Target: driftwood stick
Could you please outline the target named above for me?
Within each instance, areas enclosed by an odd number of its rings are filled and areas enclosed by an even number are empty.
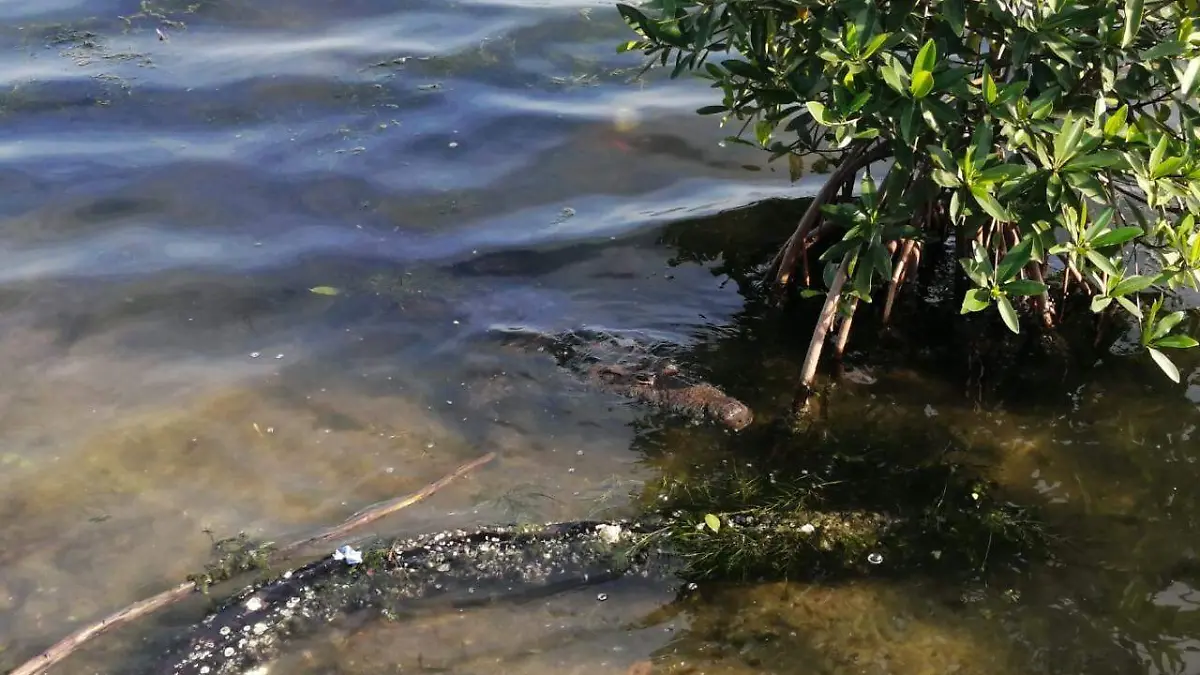
[[[115,627],[125,624],[182,600],[196,590],[196,583],[188,581],[129,606],[76,631],[9,673],[8,675],[39,675],[52,666],[62,661],[77,650],[87,641]],[[328,529],[312,537],[294,542],[273,552],[270,558],[277,559],[306,546],[327,542],[343,536],[353,530],[375,521],[385,516],[422,501],[452,482],[495,458],[495,452],[491,452],[461,466],[445,476],[418,491],[406,496],[385,502],[365,510],[341,524]]]
[[[496,456],[493,451],[462,465],[453,471],[418,491],[406,496],[387,501],[367,509],[337,526],[331,528],[315,536],[292,543],[280,550],[280,553],[294,551],[304,547],[328,542],[337,539],[354,530],[395,512],[413,505],[422,501],[464,475],[493,460]]]

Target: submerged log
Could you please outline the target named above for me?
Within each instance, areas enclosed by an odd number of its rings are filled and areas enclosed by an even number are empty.
[[[398,541],[365,552],[360,563],[335,554],[246,589],[230,599],[191,630],[178,650],[172,652],[152,672],[156,675],[231,675],[248,673],[273,661],[289,641],[311,633],[348,615],[370,609],[390,616],[411,608],[416,603],[448,596],[459,605],[488,602],[500,596],[551,592],[614,579],[636,570],[647,573],[651,570],[649,550],[633,551],[635,536],[647,531],[644,525],[619,522],[571,522],[532,528],[505,527],[473,532],[446,532]]]
[[[291,642],[355,614],[370,610],[392,618],[439,599],[455,606],[483,604],[505,598],[535,596],[611,581],[632,574],[665,582],[698,579],[690,571],[714,569],[712,555],[725,556],[738,568],[794,579],[867,574],[882,569],[911,565],[915,551],[904,532],[908,519],[867,512],[792,512],[785,516],[757,517],[745,514],[652,516],[640,521],[580,521],[533,527],[503,527],[472,532],[452,531],[396,541],[370,549],[357,562],[335,554],[245,589],[231,598],[193,628],[153,671],[153,675],[244,675],[269,665]],[[714,516],[723,524],[716,532],[705,524]],[[754,556],[771,558],[755,563]]]
[[[509,343],[553,355],[560,366],[578,375],[587,383],[599,389],[620,395],[694,420],[718,423],[734,431],[740,431],[753,423],[754,415],[750,408],[712,384],[685,374],[671,358],[658,353],[662,349],[655,345],[602,332],[581,330],[550,334],[521,331],[504,331]]]

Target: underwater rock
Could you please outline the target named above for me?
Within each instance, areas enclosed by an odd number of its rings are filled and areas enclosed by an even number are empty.
[[[749,407],[712,384],[686,375],[670,357],[661,353],[665,347],[603,332],[579,330],[548,334],[519,330],[503,331],[507,344],[553,355],[560,366],[578,375],[590,385],[694,420],[716,422],[736,432],[752,424],[754,416]]]

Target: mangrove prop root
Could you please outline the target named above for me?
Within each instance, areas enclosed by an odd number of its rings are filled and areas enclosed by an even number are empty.
[[[837,270],[828,293],[812,335],[801,370],[801,395],[797,402],[796,409],[799,410],[807,399],[807,392],[811,391],[812,383],[815,378],[817,366],[826,336],[831,327],[841,295],[842,288],[846,280],[849,257],[847,256]]]
[[[840,188],[851,179],[857,171],[873,162],[887,157],[889,153],[887,146],[879,145],[868,151],[868,146],[863,146],[849,154],[831,175],[813,199],[803,215],[794,232],[781,249],[772,263],[777,288],[782,289],[788,285],[805,240],[819,219],[822,206],[830,202],[837,195]]]
[[[835,359],[840,361],[844,355],[845,349],[852,326],[854,315],[858,305],[858,298],[851,298],[847,309],[846,316],[844,316],[840,325],[839,330],[835,344]]]
[[[110,630],[180,601],[197,590],[197,583],[189,581],[133,604],[74,632],[12,671],[7,675],[38,675],[65,659],[90,640]],[[366,510],[346,521],[315,536],[295,542],[273,552],[272,558],[278,559],[303,547],[328,541],[342,536],[357,528],[402,509],[422,501],[460,477],[493,460],[496,456],[494,452],[489,453],[463,465],[433,483],[410,495],[386,502]]]
[[[883,324],[889,323],[894,301],[900,285],[902,284],[906,274],[906,270],[911,260],[914,270],[919,264],[919,251],[914,254],[917,245],[915,240],[906,240],[894,268],[882,316]]]

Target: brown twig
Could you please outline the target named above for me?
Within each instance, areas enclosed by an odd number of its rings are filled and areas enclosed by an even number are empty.
[[[66,658],[80,648],[87,641],[115,627],[122,625],[182,600],[197,589],[196,584],[189,581],[162,592],[150,598],[140,601],[76,631],[9,673],[8,675],[38,675]],[[488,454],[467,463],[415,493],[371,507],[341,524],[326,530],[315,536],[294,542],[273,552],[270,558],[278,559],[303,547],[328,541],[342,536],[355,529],[424,500],[453,481],[495,458],[495,453]]]

